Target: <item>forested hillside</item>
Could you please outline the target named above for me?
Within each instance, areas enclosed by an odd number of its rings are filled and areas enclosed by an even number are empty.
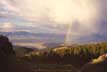
[[[79,68],[80,68],[85,64],[100,56],[101,55],[105,54],[106,52],[107,54],[107,43],[105,42],[100,42],[102,43],[89,44],[77,45],[79,44],[70,46],[67,47],[63,46],[56,47],[51,49],[50,48],[44,51],[40,50],[41,51],[34,51],[27,54],[26,53],[24,57],[23,58],[23,59],[28,61],[29,62],[37,64],[71,64],[76,67]]]

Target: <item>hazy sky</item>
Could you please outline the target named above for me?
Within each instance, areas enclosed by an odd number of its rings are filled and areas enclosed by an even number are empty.
[[[0,0],[0,31],[22,31],[39,32],[43,32],[60,33],[65,33],[69,24],[71,24],[71,34],[76,36],[87,35],[96,34],[101,32],[101,30],[104,34],[107,30],[106,28],[107,24],[107,0]]]

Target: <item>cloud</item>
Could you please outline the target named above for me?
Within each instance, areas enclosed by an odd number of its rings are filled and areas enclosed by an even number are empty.
[[[90,17],[90,13],[92,17],[93,15],[93,17],[97,15],[97,11],[96,9],[97,7],[95,2],[93,2],[97,0],[92,1],[94,0],[83,0],[85,1],[81,0],[80,1],[76,0],[75,1],[73,0],[44,0],[46,1],[42,0],[1,0],[1,2],[5,7],[3,8],[8,9],[16,12],[20,12],[20,13],[22,16],[31,20],[37,21],[41,21],[41,19],[45,19],[46,21],[46,18],[50,20],[57,21],[55,22],[67,23],[71,23],[73,18],[75,19],[76,18],[83,21],[87,16],[87,19],[91,18]]]
[[[97,3],[97,0],[78,0],[80,1],[76,0],[45,0],[47,1],[41,0],[16,0],[17,4],[17,8],[18,6],[21,11],[20,15],[21,14],[25,19],[32,21],[30,22],[36,22],[33,24],[38,25],[36,24],[41,24],[42,26],[46,25],[47,27],[47,25],[54,26],[58,24],[72,24],[72,26],[76,19],[77,20],[82,28],[78,28],[82,30],[79,30],[78,30],[81,35],[80,31],[83,33],[89,33],[87,34],[97,31],[97,29],[96,25],[95,25],[99,17],[98,18],[99,14],[99,4],[98,6],[99,0]],[[91,29],[93,31],[87,32],[87,31]]]
[[[107,25],[107,4],[107,0],[0,0],[0,16],[2,17],[6,17],[10,18],[13,17],[17,17],[21,19],[23,19],[27,22],[29,22],[30,23],[26,25],[30,28],[28,28],[25,30],[29,29],[31,31],[46,32],[50,31],[51,32],[59,32],[66,33],[68,24],[69,25],[70,23],[71,25],[72,26],[68,28],[71,28],[71,37],[74,38],[78,38],[82,36],[87,36],[95,34],[104,33],[107,31],[106,29]],[[27,23],[23,22],[24,25]]]
[[[14,0],[0,0],[0,18],[16,18],[14,17],[19,16],[19,8],[17,7],[16,6],[14,2],[12,1]]]
[[[102,34],[107,33],[107,3],[106,5],[107,1],[107,0],[101,0],[99,6],[100,12],[98,24],[99,28],[98,30],[100,31],[98,32]]]
[[[12,32],[14,27],[14,24],[9,22],[5,22],[1,24],[0,25],[0,30],[4,32]]]
[[[42,19],[42,21],[44,20],[46,21],[47,19],[47,22],[54,21],[58,23],[59,24],[68,24],[74,22],[72,21],[76,19],[79,20],[81,22],[83,22],[80,24],[84,24],[82,23],[85,22],[90,22],[88,21],[93,20],[97,18],[98,12],[98,8],[96,0],[78,0],[80,1],[76,0],[75,1],[73,0],[44,0],[46,1],[42,0],[13,0],[16,1],[16,7],[18,7],[17,9],[21,10],[20,11],[20,15],[24,17],[26,19],[37,22],[41,22]],[[84,23],[85,25],[89,25],[90,24],[86,24]]]
[[[4,10],[9,10],[14,12],[18,12],[19,11],[17,7],[16,8],[15,4],[12,4],[14,3],[10,1],[12,0],[0,0],[0,4],[3,6]]]

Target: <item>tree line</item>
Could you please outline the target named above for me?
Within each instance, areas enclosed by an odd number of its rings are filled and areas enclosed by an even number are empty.
[[[80,68],[85,64],[98,57],[101,55],[105,54],[106,52],[107,54],[107,44],[106,42],[102,42],[100,43],[93,44],[89,44],[79,45],[69,46],[65,48],[61,47],[63,48],[59,47],[50,49],[47,51],[39,51],[35,52],[35,51],[25,55],[22,59],[32,63],[33,64],[71,64],[77,68]]]

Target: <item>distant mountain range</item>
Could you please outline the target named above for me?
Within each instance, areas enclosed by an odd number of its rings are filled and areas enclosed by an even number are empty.
[[[16,32],[0,32],[0,34],[7,36],[8,36],[11,41],[14,45],[22,46],[36,48],[40,49],[47,48],[52,48],[60,45],[64,43],[65,35],[66,34],[62,34],[48,33],[34,33],[23,31],[20,31]],[[87,43],[94,42],[107,41],[107,34],[94,34],[92,35],[79,37],[73,40],[73,36],[72,35],[71,39],[73,42],[71,43]]]
[[[87,36],[85,36],[78,38],[78,42],[87,43],[88,43],[92,42],[90,43],[95,42],[106,42],[107,40],[107,34],[106,33],[104,34],[95,34]]]
[[[64,37],[65,39],[64,34],[60,34],[50,33],[33,33],[24,31],[20,31],[18,32],[0,32],[1,36],[2,35],[8,36],[10,40],[11,40],[14,45],[24,46],[27,47],[31,47],[40,48],[41,50],[42,46],[44,48],[57,46],[63,43],[64,41]]]
[[[8,36],[18,35],[19,36],[33,36],[46,37],[57,37],[55,36],[60,37],[64,37],[64,34],[60,34],[50,33],[34,33],[23,31],[19,31],[17,32],[0,32],[0,34]]]

